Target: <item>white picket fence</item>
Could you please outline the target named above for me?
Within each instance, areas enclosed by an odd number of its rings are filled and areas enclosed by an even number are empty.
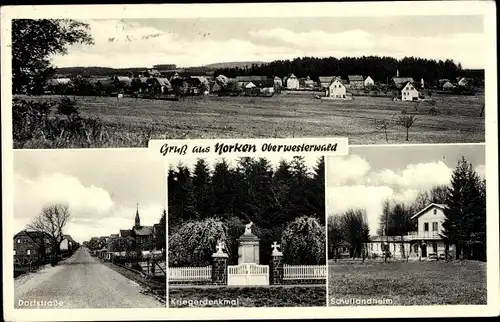
[[[168,270],[169,277],[169,281],[198,281],[211,280],[212,265],[205,267],[169,267]]]
[[[283,278],[286,279],[326,279],[327,273],[327,265],[290,265],[284,264],[284,273]]]

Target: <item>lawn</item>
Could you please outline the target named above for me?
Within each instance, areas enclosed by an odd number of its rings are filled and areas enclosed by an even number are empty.
[[[485,96],[444,96],[434,95],[438,115],[430,113],[431,105],[423,100],[417,107],[411,102],[393,102],[390,98],[357,96],[351,101],[316,100],[313,93],[303,93],[299,95],[287,94],[276,95],[270,98],[258,97],[189,97],[179,101],[151,100],[147,99],[98,97],[76,97],[82,116],[98,116],[105,125],[106,133],[101,142],[96,142],[93,147],[137,147],[146,146],[149,138],[171,139],[255,138],[326,137],[348,137],[350,144],[441,143],[456,143],[485,142],[485,120],[480,115]],[[406,129],[394,122],[404,109],[418,118],[409,131],[409,141],[406,141]],[[58,96],[28,97],[34,100],[59,100]],[[388,120],[387,133],[387,141],[382,125],[383,120]]]
[[[267,287],[247,287],[183,288],[169,288],[169,307],[270,307],[322,307],[326,306],[326,286],[304,286],[282,287],[269,286]],[[206,301],[213,301],[210,303]]]
[[[429,262],[389,262],[389,263],[370,261],[363,263],[359,261],[343,260],[336,263],[332,261],[329,264],[329,301],[331,306],[333,299],[392,299],[392,305],[434,305],[453,304],[457,305],[474,304],[486,304],[487,293],[486,276],[486,263],[473,261]]]

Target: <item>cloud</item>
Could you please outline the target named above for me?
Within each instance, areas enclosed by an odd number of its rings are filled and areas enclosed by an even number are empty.
[[[487,178],[486,177],[486,170],[485,165],[480,165],[475,168],[476,173],[483,179]]]
[[[44,206],[57,203],[67,204],[71,212],[71,217],[65,231],[78,241],[88,240],[91,236],[108,236],[113,233],[119,233],[119,229],[129,229],[133,227],[136,210],[136,206],[120,204],[113,200],[112,194],[103,188],[92,185],[85,185],[76,177],[60,173],[43,174],[34,178],[27,178],[15,172],[14,177],[14,228],[16,232],[26,228],[26,227],[40,211]],[[165,207],[164,204],[151,202],[147,204],[140,204],[139,209],[141,224],[150,226],[158,222]]]
[[[436,185],[448,184],[453,170],[441,161],[436,162],[411,164],[401,171],[396,171],[388,169],[385,169],[370,175],[370,181],[374,184],[383,184],[397,186],[402,189],[409,188],[424,190],[429,189]]]
[[[350,181],[354,181],[354,182],[365,179],[365,175],[366,176],[370,169],[370,164],[363,158],[357,155],[350,155],[346,157],[331,157],[327,159],[328,161],[327,172],[328,170],[328,185],[334,185],[336,186],[345,184]]]

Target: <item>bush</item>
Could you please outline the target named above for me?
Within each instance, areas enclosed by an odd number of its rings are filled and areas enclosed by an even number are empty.
[[[230,251],[232,242],[229,234],[228,227],[218,218],[209,218],[202,221],[190,221],[184,224],[173,234],[169,238],[169,266],[173,267],[186,266],[191,266],[198,267],[212,265],[212,255],[216,250],[216,245],[221,241],[224,245],[224,253]],[[229,253],[229,259],[231,259],[231,254]]]
[[[292,222],[288,224],[282,235],[282,250],[284,257],[284,262],[288,264],[305,265],[310,265],[325,264],[325,252],[326,236],[325,227],[321,225],[316,218],[305,216],[303,216],[296,219]]]
[[[82,118],[79,113],[78,108],[75,101],[65,97],[58,102],[45,102],[27,101],[18,99],[14,99],[13,104],[13,132],[14,148],[22,148],[33,142],[42,142],[40,145],[47,147],[57,148],[75,145],[81,147],[89,147],[102,138],[103,126],[99,118]]]

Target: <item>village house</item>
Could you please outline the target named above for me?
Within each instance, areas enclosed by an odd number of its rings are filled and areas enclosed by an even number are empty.
[[[432,203],[427,206],[412,216],[411,220],[415,222],[416,231],[411,231],[407,234],[402,236],[373,236],[365,247],[369,257],[383,257],[385,251],[389,251],[392,258],[427,259],[443,259],[446,251],[446,244],[444,240],[443,227],[442,225],[445,220],[445,215],[444,213],[445,205],[436,203]],[[452,254],[455,250],[454,245],[449,245],[448,251]]]
[[[374,80],[369,76],[367,76],[364,81],[364,87],[370,87],[375,85]]]
[[[330,97],[340,99],[345,99],[346,97],[346,88],[339,78],[334,78],[326,91],[326,97]]]
[[[51,251],[50,242],[50,237],[47,233],[35,231],[23,230],[14,235],[14,249],[13,253],[14,257],[14,264],[25,266],[36,263],[43,263],[49,256]]]
[[[283,87],[283,83],[281,78],[277,76],[275,76],[273,80],[274,80],[274,83],[276,86]]]
[[[468,82],[466,78],[464,77],[457,77],[457,82],[458,86],[465,87],[469,86],[468,85]]]
[[[305,78],[300,79],[300,84],[303,88],[310,89],[314,88],[315,84],[315,82],[308,76]]]
[[[151,90],[153,92],[159,94],[167,94],[168,91],[172,89],[172,86],[170,82],[167,78],[159,77],[151,77],[146,80],[146,83]]]
[[[322,90],[326,90],[330,85],[335,78],[341,78],[338,76],[320,76],[318,79],[318,87]]]
[[[286,83],[286,88],[289,89],[295,90],[299,89],[300,85],[299,80],[293,73],[287,78]]]
[[[349,75],[348,77],[349,85],[351,89],[362,89],[364,86],[364,80],[362,76],[358,75]]]
[[[60,244],[60,251],[64,253],[66,252],[70,252],[75,249],[76,245],[76,243],[70,235],[64,235],[64,237]]]
[[[403,87],[400,91],[401,100],[404,101],[417,101],[419,98],[420,94],[415,84],[412,82],[407,81],[403,86]]]
[[[113,76],[112,79],[115,83],[115,85],[123,87],[127,87],[131,86],[132,82],[132,80],[130,77],[126,76]]]
[[[260,94],[263,96],[273,96],[275,91],[274,86],[275,88],[275,84],[274,80],[270,79],[265,79],[267,80],[255,81],[254,83],[257,88],[259,88]]]

